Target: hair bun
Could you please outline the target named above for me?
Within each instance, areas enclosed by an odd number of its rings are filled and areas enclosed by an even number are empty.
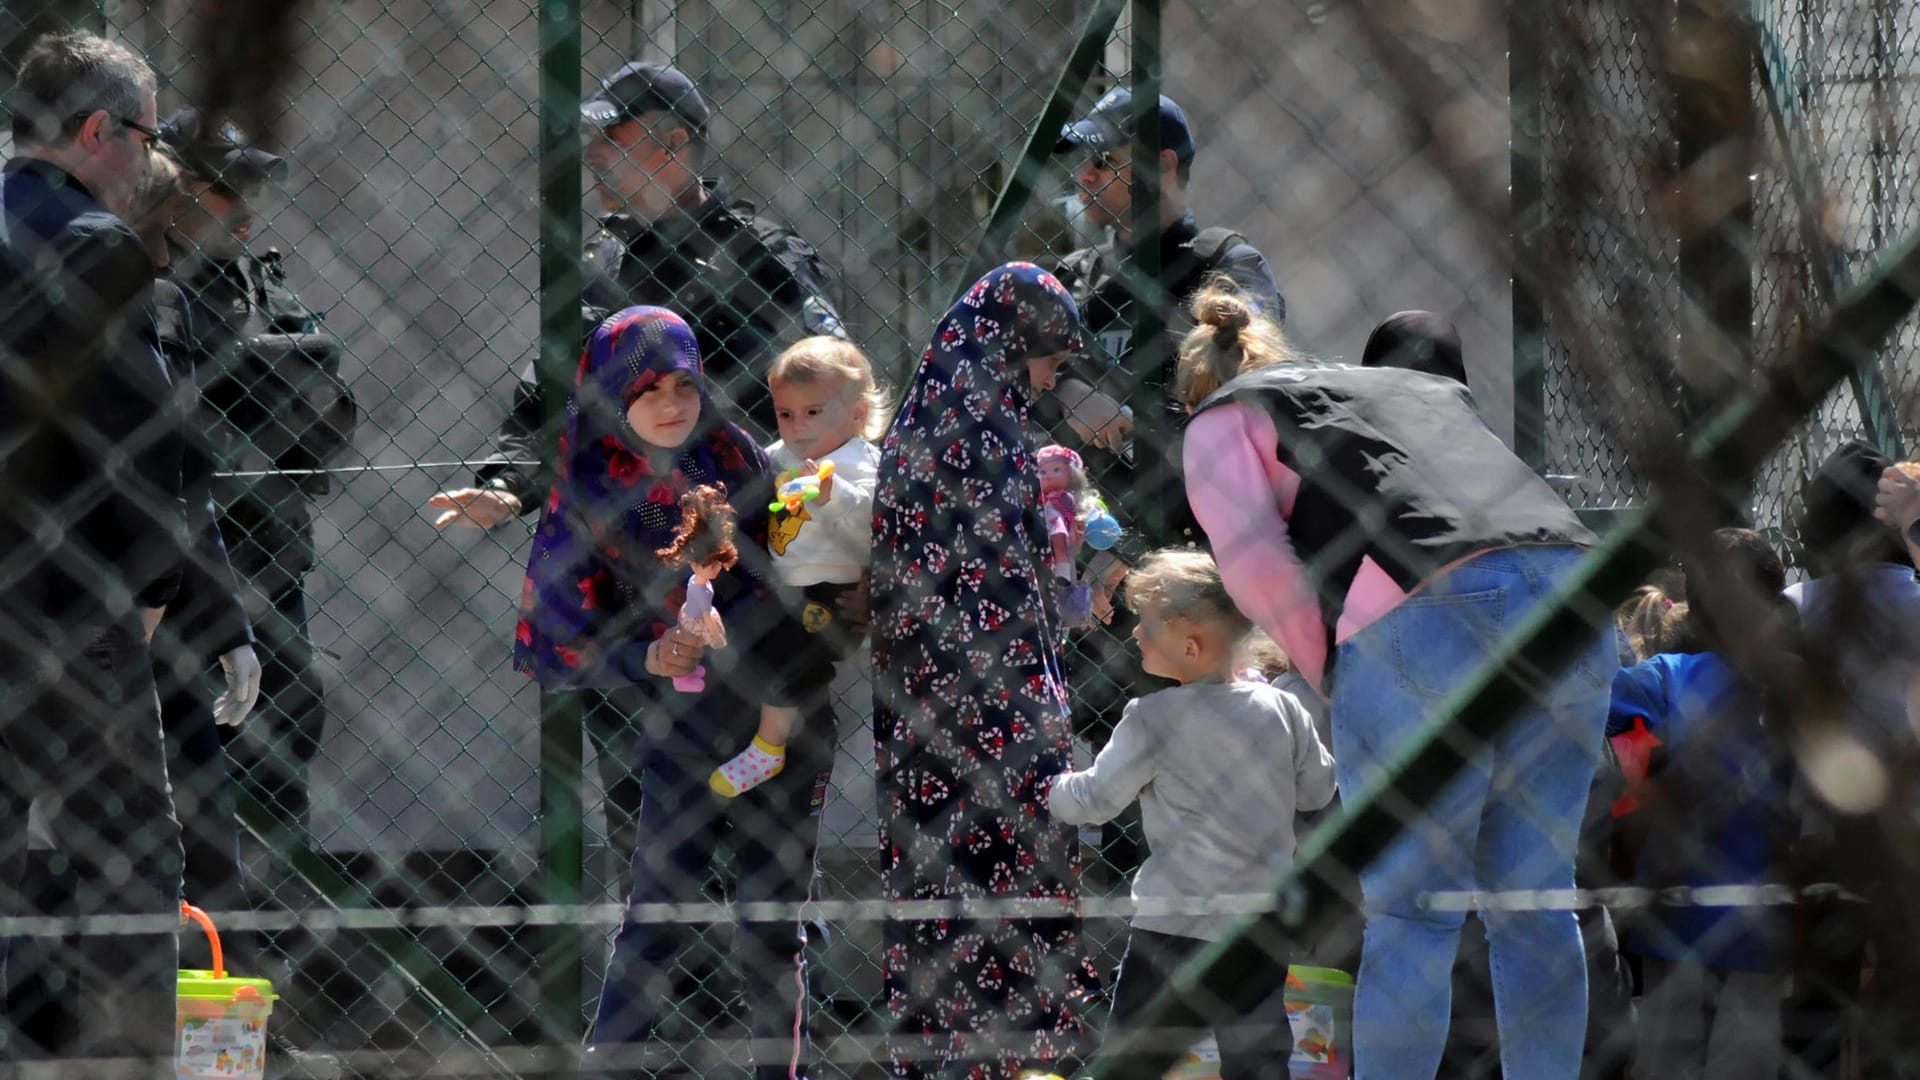
[[[1230,288],[1214,286],[1205,289],[1194,301],[1196,322],[1214,329],[1215,344],[1224,349],[1231,349],[1237,344],[1242,330],[1251,325],[1254,313],[1252,308],[1243,297]]]
[[[1196,318],[1199,323],[1222,329],[1242,329],[1252,324],[1253,310],[1245,299],[1232,290],[1216,287],[1205,289],[1196,299]]]

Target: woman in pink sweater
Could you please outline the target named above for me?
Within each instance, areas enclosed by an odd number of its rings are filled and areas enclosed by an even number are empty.
[[[1300,357],[1273,326],[1230,290],[1210,289],[1194,300],[1198,324],[1181,348],[1177,387],[1193,413],[1183,444],[1188,498],[1237,605],[1284,648],[1299,670],[1329,699],[1340,788],[1351,796],[1366,790],[1448,696],[1574,565],[1593,538],[1556,494],[1484,426],[1460,382],[1418,370],[1326,364]],[[1429,805],[1406,808],[1405,829],[1359,876],[1368,914],[1353,1019],[1359,1079],[1421,1080],[1435,1075],[1447,1033],[1451,968],[1464,915],[1422,902],[1438,891],[1571,889],[1577,828],[1599,754],[1614,658],[1611,639],[1597,636],[1590,650],[1493,744],[1462,747],[1472,761],[1465,774]],[[1567,911],[1486,911],[1504,1074],[1534,1080],[1572,1080],[1579,1072],[1586,1012],[1584,958],[1575,918]]]

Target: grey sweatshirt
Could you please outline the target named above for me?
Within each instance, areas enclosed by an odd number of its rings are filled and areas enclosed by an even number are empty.
[[[1129,703],[1110,740],[1089,769],[1057,776],[1048,798],[1055,819],[1074,825],[1108,822],[1138,798],[1151,854],[1135,876],[1131,895],[1143,909],[1131,922],[1138,929],[1210,940],[1222,937],[1248,904],[1266,893],[1274,877],[1294,857],[1294,812],[1323,808],[1335,790],[1333,760],[1299,701],[1286,692],[1258,683],[1207,684],[1167,689]]]

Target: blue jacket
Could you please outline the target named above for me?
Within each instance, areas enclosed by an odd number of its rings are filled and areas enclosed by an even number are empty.
[[[186,527],[180,484],[179,418],[171,402],[171,382],[155,344],[152,314],[154,266],[134,233],[68,173],[44,161],[16,157],[0,175],[0,623],[22,623],[82,634],[128,616],[128,605],[159,607],[170,602]]]
[[[1667,746],[1666,766],[1655,778],[1661,796],[1640,812],[1654,814],[1635,870],[1636,884],[1652,888],[1769,884],[1781,881],[1791,830],[1787,807],[1788,773],[1770,750],[1758,694],[1718,654],[1662,654],[1617,672],[1608,726],[1609,737],[1630,729],[1635,716],[1645,717],[1649,730]],[[1653,906],[1628,937],[1628,951],[1671,959],[1693,956],[1712,968],[1753,971],[1784,971],[1789,959],[1784,907],[1711,907]]]

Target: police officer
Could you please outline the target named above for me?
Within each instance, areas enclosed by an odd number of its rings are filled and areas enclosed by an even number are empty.
[[[1088,346],[1074,358],[1056,391],[1068,423],[1094,456],[1088,460],[1089,471],[1113,494],[1125,496],[1124,482],[1131,480],[1131,409],[1142,404],[1130,401],[1134,290],[1125,273],[1132,243],[1132,92],[1120,87],[1101,98],[1086,117],[1064,126],[1055,153],[1083,152],[1073,172],[1088,224],[1111,231],[1111,241],[1075,251],[1062,258],[1055,273],[1078,301],[1088,333]],[[1146,300],[1163,306],[1166,384],[1170,387],[1175,346],[1192,324],[1186,303],[1205,281],[1216,275],[1231,277],[1275,322],[1284,321],[1284,306],[1266,258],[1237,231],[1221,227],[1200,228],[1189,206],[1188,186],[1196,147],[1186,115],[1176,103],[1163,95],[1159,100],[1162,147],[1160,154],[1160,276]],[[1153,403],[1177,425],[1177,413],[1169,401]]]
[[[242,785],[302,839],[309,829],[308,765],[317,753],[325,717],[321,686],[313,662],[303,577],[314,564],[311,500],[330,489],[325,469],[349,443],[355,420],[353,399],[338,374],[339,346],[289,287],[278,250],[257,257],[246,248],[254,222],[249,200],[286,172],[282,158],[250,144],[231,124],[209,124],[195,109],[182,109],[162,123],[162,136],[181,164],[187,201],[175,225],[172,276],[187,300],[186,329],[202,389],[203,421],[217,469],[213,484],[221,531],[257,637],[262,667],[258,720],[227,746]]]
[[[1151,690],[1156,681],[1142,671],[1130,642],[1131,616],[1115,612],[1111,599],[1130,566],[1157,542],[1205,542],[1188,515],[1177,457],[1182,416],[1171,396],[1176,346],[1192,323],[1186,302],[1214,275],[1226,275],[1278,322],[1285,311],[1267,259],[1237,231],[1221,227],[1201,228],[1189,207],[1189,184],[1196,147],[1187,115],[1170,97],[1159,98],[1161,149],[1157,166],[1159,181],[1160,276],[1141,299],[1161,306],[1166,326],[1161,362],[1168,393],[1160,402],[1133,401],[1132,335],[1136,286],[1128,280],[1133,222],[1132,188],[1135,172],[1131,91],[1120,87],[1104,95],[1086,116],[1063,127],[1055,152],[1083,154],[1072,171],[1088,224],[1111,231],[1110,241],[1066,254],[1054,271],[1078,303],[1087,332],[1085,348],[1071,359],[1051,402],[1043,400],[1043,423],[1079,440],[1088,474],[1128,529],[1114,550],[1096,553],[1087,566],[1097,616],[1108,623],[1076,637],[1075,707],[1078,726],[1101,739],[1128,699]],[[1142,450],[1167,460],[1162,491],[1137,491],[1132,440],[1134,409],[1159,409],[1167,445]],[[1156,503],[1165,511],[1170,536],[1149,538],[1138,525],[1145,508]],[[1123,867],[1131,864],[1130,841],[1108,829],[1106,858]]]
[[[666,306],[686,319],[696,334],[709,382],[764,441],[775,428],[763,370],[782,346],[809,334],[846,335],[826,292],[828,273],[814,248],[792,230],[757,215],[750,205],[732,201],[722,184],[701,174],[713,155],[707,141],[712,112],[689,77],[672,66],[642,61],[620,67],[581,108],[588,139],[583,156],[605,216],[586,246],[582,343],[601,318],[636,303]],[[435,522],[490,528],[538,509],[547,479],[528,463],[540,460],[545,401],[530,362],[495,446],[494,460],[480,470],[473,488],[438,493],[428,505],[442,511]]]
[[[135,196],[128,218],[161,275],[155,283],[154,326],[158,347],[172,374],[176,408],[183,421],[179,442],[179,468],[191,542],[180,567],[180,586],[153,641],[154,673],[169,750],[168,770],[185,848],[185,895],[203,908],[238,909],[246,906],[239,865],[238,836],[221,729],[241,725],[256,702],[261,674],[252,627],[225,548],[211,486],[215,463],[207,442],[188,297],[171,275],[171,229],[180,208],[181,174],[176,158],[164,144],[149,160],[149,175]],[[215,699],[206,673],[218,664],[226,690]]]
[[[731,401],[762,441],[775,427],[763,372],[781,347],[805,335],[846,335],[825,293],[828,273],[813,247],[790,229],[759,217],[749,205],[733,202],[719,183],[701,176],[711,157],[708,135],[712,111],[691,80],[673,66],[641,61],[618,68],[581,107],[587,136],[584,158],[606,217],[586,246],[582,342],[606,315],[638,303],[665,306],[685,318],[697,336],[709,384]],[[542,428],[547,403],[529,362],[495,446],[492,462],[480,468],[475,486],[434,495],[428,505],[441,511],[435,523],[492,528],[540,508],[548,479],[530,464],[543,458]],[[638,781],[624,766],[630,758],[607,742],[628,726],[624,718],[595,701],[586,716],[609,795],[609,842],[622,858],[633,849],[632,813],[639,803]]]

